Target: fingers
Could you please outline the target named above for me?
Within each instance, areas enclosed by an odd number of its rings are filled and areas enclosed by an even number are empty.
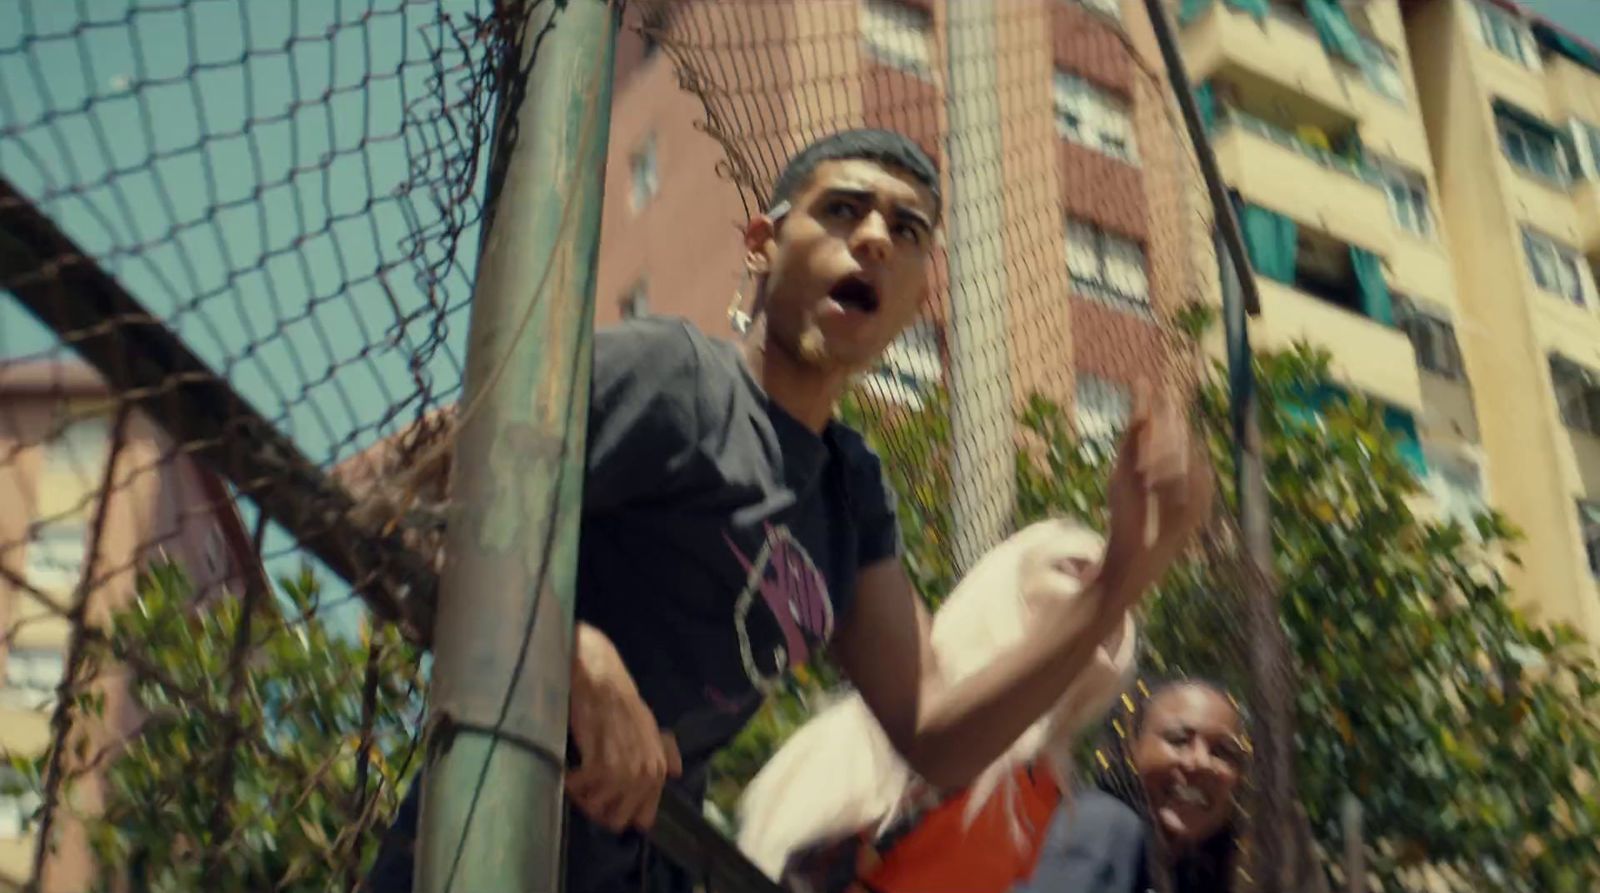
[[[574,804],[590,820],[612,832],[621,832],[632,828],[647,830],[654,822],[665,780],[669,775],[669,764],[666,756],[658,746],[653,753],[633,753],[631,762],[620,766],[613,761],[585,760],[584,764],[568,772],[565,787]]]
[[[619,832],[629,829],[648,830],[654,823],[666,779],[682,776],[682,758],[672,732],[660,731],[650,738],[626,744],[614,740],[590,749],[595,755],[567,773],[565,787],[573,802],[586,817],[610,831]]]

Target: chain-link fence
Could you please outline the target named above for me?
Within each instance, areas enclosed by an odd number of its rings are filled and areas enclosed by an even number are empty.
[[[430,412],[458,398],[492,100],[506,76],[499,66],[504,34],[489,2],[251,3],[187,2],[13,3],[0,12],[0,239],[8,297],[0,309],[0,621],[5,682],[0,744],[9,759],[0,845],[0,885],[36,882],[39,889],[322,889],[353,884],[413,765],[422,704],[420,658],[434,571],[326,480],[326,469],[380,437],[408,431],[407,449],[421,449]]]
[[[0,839],[0,882],[54,889],[353,889],[420,755],[421,713],[449,465],[495,102],[522,74],[507,51],[527,10],[480,0],[20,2],[0,10],[0,323],[0,672],[0,747],[9,756]],[[910,134],[940,162],[950,207],[928,311],[841,407],[881,453],[898,496],[910,574],[934,606],[978,556],[1022,523],[1059,514],[1101,525],[1111,448],[1141,379],[1185,403],[1221,468],[1231,468],[1227,391],[1209,372],[1207,320],[1220,297],[1210,200],[1149,23],[1138,4],[1012,0],[992,5],[910,0],[635,0],[627,17],[698,101],[718,151],[688,163],[721,169],[754,213],[787,156],[813,138],[844,127],[882,126]],[[1228,476],[1216,521],[1141,620],[1145,672],[1217,678],[1258,724],[1291,690],[1286,666],[1259,660],[1267,586],[1245,572]],[[1285,861],[1286,767],[1259,753],[1245,767],[1247,797],[1229,868],[1261,889],[1259,865]],[[718,760],[710,798],[721,813],[833,676],[825,665],[776,700]],[[694,817],[676,813],[657,836],[694,871],[738,886],[732,850]]]
[[[16,507],[5,519],[7,693],[28,718],[10,725],[12,772],[40,807],[8,873],[59,890],[129,874],[138,882],[235,878],[241,886],[351,884],[413,761],[421,675],[413,642],[426,641],[436,559],[407,550],[437,522],[442,491],[427,486],[448,460],[438,411],[460,395],[462,342],[492,98],[510,73],[499,65],[511,24],[480,3],[263,4],[189,2],[100,8],[26,2],[12,11],[14,43],[4,48],[6,285],[5,470]],[[815,135],[853,125],[887,126],[914,135],[947,169],[953,236],[936,261],[939,290],[927,316],[850,406],[883,450],[902,492],[911,563],[923,592],[936,600],[970,561],[1019,520],[1057,511],[1096,515],[1105,450],[1137,377],[1189,396],[1203,359],[1180,323],[1214,286],[1203,195],[1159,68],[1119,23],[1069,4],[1018,4],[949,24],[934,4],[643,4],[645,28],[671,55],[752,210],[785,157]],[[404,447],[380,476],[358,461],[340,468],[359,505],[325,475],[373,442],[391,436]],[[1178,613],[1213,610],[1223,601],[1195,601]]]
[[[1205,408],[1200,389],[1210,367],[1201,332],[1220,296],[1209,196],[1142,4],[1047,2],[960,4],[842,1],[803,4],[728,2],[646,4],[647,33],[674,63],[683,86],[697,97],[748,212],[768,206],[767,188],[792,152],[825,133],[852,127],[883,127],[909,134],[941,162],[950,220],[934,262],[937,287],[924,320],[893,347],[882,370],[862,380],[845,405],[846,416],[869,432],[899,493],[910,570],[923,596],[935,606],[977,557],[1012,530],[1045,516],[1067,516],[1102,525],[1106,478],[1116,439],[1140,380],[1192,408],[1197,432],[1226,431],[1226,401]],[[1219,513],[1195,559],[1148,614],[1141,663],[1146,674],[1203,675],[1222,680],[1240,705],[1288,695],[1287,667],[1253,666],[1237,529]],[[732,815],[739,789],[806,713],[823,681],[770,708],[720,762],[713,798]],[[1251,860],[1279,838],[1257,841],[1242,822],[1232,863],[1242,880],[1251,881]],[[1143,798],[1136,786],[1123,786],[1124,797]]]

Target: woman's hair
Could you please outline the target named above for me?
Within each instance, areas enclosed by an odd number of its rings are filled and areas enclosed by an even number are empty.
[[[1139,681],[1119,699],[1107,719],[1106,726],[1091,761],[1096,786],[1134,810],[1151,830],[1152,875],[1167,882],[1157,887],[1176,893],[1233,893],[1240,888],[1235,879],[1241,867],[1239,822],[1237,816],[1209,838],[1174,859],[1167,858],[1167,850],[1156,832],[1157,822],[1149,812],[1147,798],[1132,753],[1149,714],[1149,705],[1169,691],[1195,687],[1206,689],[1225,699],[1243,719],[1243,712],[1224,685],[1202,677],[1174,677]]]

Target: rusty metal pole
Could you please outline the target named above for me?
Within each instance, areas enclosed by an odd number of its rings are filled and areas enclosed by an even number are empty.
[[[1221,274],[1222,306],[1227,352],[1238,519],[1242,534],[1241,561],[1249,646],[1251,730],[1256,758],[1256,800],[1252,818],[1257,880],[1269,891],[1320,890],[1322,876],[1311,855],[1309,827],[1298,807],[1294,769],[1293,667],[1288,642],[1279,618],[1269,496],[1259,418],[1259,398],[1248,329],[1248,316],[1260,313],[1260,296],[1239,221],[1206,132],[1164,0],[1143,0],[1213,208],[1215,249]]]
[[[477,270],[454,464],[446,562],[441,582],[430,698],[430,744],[417,857],[417,891],[557,891],[561,866],[562,792],[576,567],[592,354],[593,306],[618,7],[604,0],[501,0],[496,18],[517,33],[501,94],[489,186],[490,209]]]

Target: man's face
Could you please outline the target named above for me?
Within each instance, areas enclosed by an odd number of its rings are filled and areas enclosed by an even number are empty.
[[[872,366],[891,342],[915,319],[929,291],[929,261],[933,240],[934,201],[929,191],[908,175],[868,160],[843,160],[820,163],[807,186],[791,198],[791,210],[776,224],[758,217],[746,231],[747,260],[753,272],[764,277],[767,336],[779,348],[804,363],[824,371],[856,372]]]

